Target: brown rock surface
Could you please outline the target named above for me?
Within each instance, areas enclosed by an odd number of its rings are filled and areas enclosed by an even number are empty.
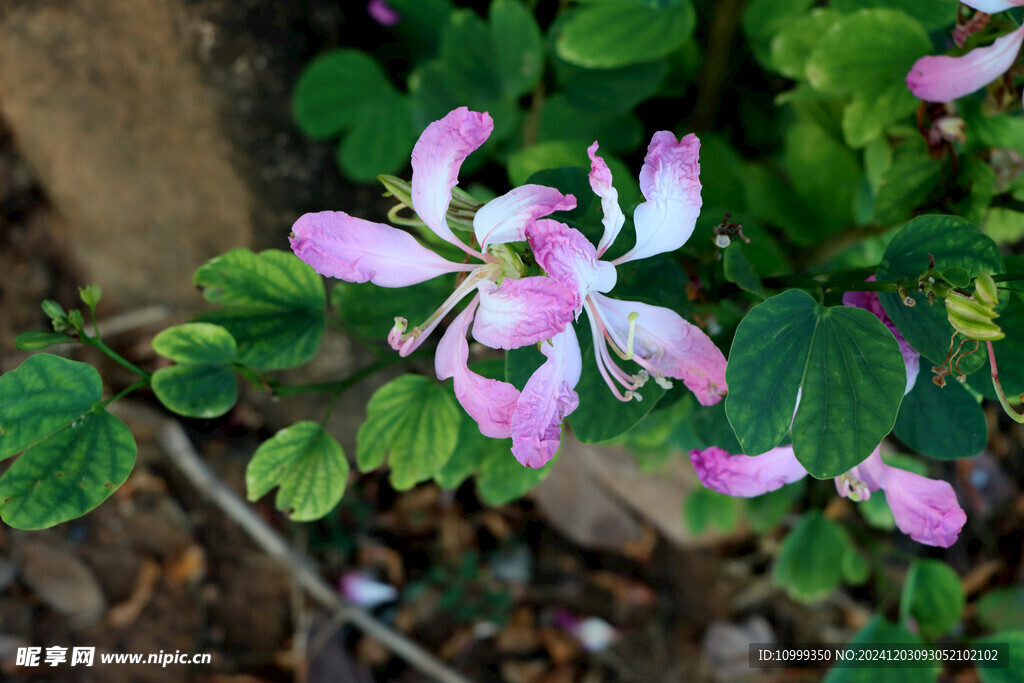
[[[191,285],[191,272],[211,256],[252,242],[251,193],[230,163],[231,149],[221,131],[214,101],[178,34],[182,7],[171,0],[71,0],[67,2],[10,2],[0,13],[0,110],[12,129],[17,145],[35,170],[68,227],[62,238],[90,276],[124,306],[161,302],[189,312],[200,301]]]

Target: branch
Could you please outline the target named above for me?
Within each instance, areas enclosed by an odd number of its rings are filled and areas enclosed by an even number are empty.
[[[336,613],[338,619],[352,623],[358,629],[382,643],[392,652],[432,679],[446,683],[468,683],[466,679],[408,638],[380,622],[369,613],[348,603],[319,575],[306,555],[294,549],[245,502],[219,479],[201,460],[178,422],[167,420],[156,437],[167,456],[192,484],[249,534],[252,539],[268,554],[286,566],[294,580],[317,602]]]

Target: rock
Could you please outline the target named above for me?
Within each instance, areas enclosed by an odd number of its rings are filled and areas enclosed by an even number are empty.
[[[74,627],[81,628],[97,622],[106,610],[106,601],[96,577],[90,568],[57,537],[37,532],[29,536],[19,538],[15,551],[16,555],[20,560],[22,581],[52,610],[66,617]]]
[[[103,285],[104,293],[127,307],[158,302],[190,311],[200,300],[191,284],[191,272],[208,259],[230,249],[251,244],[251,193],[231,164],[232,149],[221,130],[214,101],[176,31],[183,9],[172,0],[72,0],[59,3],[16,2],[0,16],[0,108],[23,155],[34,169],[68,226],[65,234],[54,237],[67,243],[91,279]]]

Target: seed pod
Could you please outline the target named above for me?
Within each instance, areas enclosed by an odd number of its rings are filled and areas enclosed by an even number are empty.
[[[998,294],[995,283],[992,277],[986,273],[982,273],[975,279],[975,290],[974,297],[978,302],[983,304],[990,308],[994,308],[998,301]]]
[[[950,292],[946,299],[946,307],[948,320],[955,330],[970,339],[993,341],[1004,338],[1005,334],[997,324],[992,320],[999,316],[993,309],[963,295],[956,292]]]

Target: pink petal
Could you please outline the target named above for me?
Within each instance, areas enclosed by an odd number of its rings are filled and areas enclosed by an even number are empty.
[[[894,335],[904,359],[906,368],[907,380],[905,394],[909,393],[915,385],[920,365],[920,355],[906,340],[889,317],[882,306],[876,292],[866,291],[862,292],[850,291],[843,294],[843,304],[867,310],[879,318]],[[868,277],[866,281],[874,281],[875,275]]]
[[[398,591],[394,586],[374,580],[363,572],[353,570],[347,572],[340,577],[338,585],[340,591],[346,600],[361,607],[370,608],[396,600],[398,596]]]
[[[751,457],[743,454],[731,455],[716,445],[706,449],[690,451],[690,457],[699,479],[704,486],[723,494],[740,497],[755,497],[806,477],[807,472],[795,457],[792,446],[777,447],[763,454]]]
[[[435,358],[435,368],[438,379],[443,380],[453,377],[456,398],[466,411],[478,424],[482,435],[492,438],[507,438],[511,436],[511,421],[520,393],[514,386],[506,382],[486,378],[469,370],[467,365],[469,349],[466,334],[477,306],[477,300],[475,300],[455,318],[438,345]]]
[[[571,326],[567,326],[564,332],[552,338],[550,342],[541,344],[541,351],[548,359],[531,377],[525,386],[512,419],[512,451],[517,460],[526,467],[537,468],[547,463],[557,452],[560,445],[562,420],[579,406],[579,397],[574,389],[580,378],[582,361],[578,340]]]
[[[1024,0],[961,0],[962,3],[982,12],[990,14],[1006,10],[1018,6],[1024,5]]]
[[[942,56],[927,56],[920,59],[914,64],[906,78],[907,86],[917,98],[930,102],[948,102],[973,92],[993,81],[1007,71],[1014,64],[1024,38],[1024,25],[1012,33],[1002,36],[989,46],[975,49],[962,57]]]
[[[626,351],[629,331],[629,314],[637,313],[634,345],[635,361],[655,376],[681,379],[703,405],[712,405],[719,402],[727,392],[725,376],[726,360],[723,354],[704,332],[669,309],[630,301],[621,301],[599,294],[592,294],[590,300],[602,323],[621,350]]]
[[[412,200],[417,213],[427,226],[443,239],[463,249],[467,249],[460,239],[456,237],[447,224],[446,214],[451,200],[452,189],[458,184],[458,173],[463,161],[489,137],[493,129],[493,121],[487,113],[474,112],[465,107],[461,107],[451,112],[443,118],[430,124],[419,138],[412,152]]]
[[[401,21],[402,15],[389,5],[386,0],[370,0],[367,6],[367,12],[373,19],[383,26],[388,27],[396,25]]]
[[[575,208],[576,202],[574,195],[563,195],[554,188],[538,185],[523,185],[489,202],[478,211],[473,222],[474,230],[482,251],[486,251],[488,245],[526,240],[526,227],[538,218],[548,215],[556,211],[565,211]]]
[[[355,283],[370,282],[385,287],[402,287],[419,283],[449,272],[472,270],[475,266],[450,262],[419,244],[412,235],[396,228],[354,217],[342,212],[325,212],[303,214],[293,225],[290,243],[295,254],[321,274]]]
[[[591,170],[588,177],[592,190],[601,198],[604,232],[598,246],[598,256],[602,255],[614,241],[623,226],[625,219],[618,202],[618,194],[612,183],[612,175],[605,161],[596,154],[599,144],[595,141],[588,149],[588,154],[591,160]]]
[[[609,263],[597,260],[597,251],[591,242],[579,231],[554,220],[538,220],[527,229],[527,236],[537,262],[548,275],[571,289],[579,298],[579,304],[591,292],[607,292],[613,289],[617,278],[615,267]]]
[[[637,239],[636,245],[625,255],[615,260],[614,264],[645,258],[656,254],[673,251],[683,245],[692,233],[702,205],[699,157],[700,142],[695,135],[689,134],[677,142],[675,136],[667,131],[659,131],[652,137],[640,175],[640,188],[647,201],[637,207],[634,213],[634,223]]]
[[[897,468],[886,466],[886,480],[882,485],[896,524],[901,531],[920,543],[942,547],[949,547],[955,542],[966,521],[966,514],[960,506],[952,486],[947,481],[935,480]]]
[[[568,288],[553,279],[539,276],[520,279],[505,279],[500,287],[489,281],[479,282],[478,287],[480,295],[480,309],[473,327],[473,337],[481,343],[495,349],[512,349],[533,344],[550,338],[563,331],[573,318],[577,300]]]

